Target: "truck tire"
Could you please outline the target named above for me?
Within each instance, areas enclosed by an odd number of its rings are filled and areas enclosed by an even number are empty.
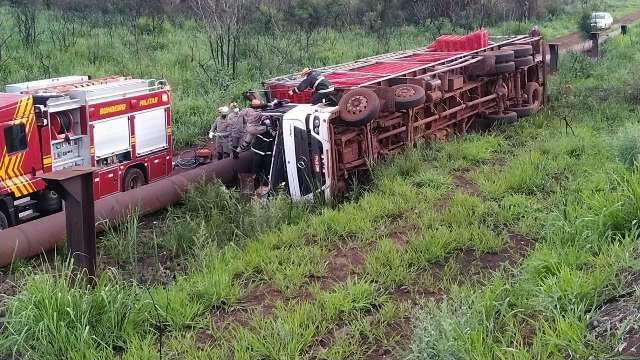
[[[513,72],[516,70],[516,66],[514,62],[507,62],[509,63],[504,63],[496,64],[495,69],[495,74],[501,74]]]
[[[394,92],[395,107],[397,111],[410,109],[421,105],[425,103],[426,95],[424,88],[416,85],[410,84],[403,84],[401,85],[393,86],[392,88]]]
[[[468,72],[470,75],[477,76],[481,76],[493,73],[495,66],[495,57],[489,55],[483,54],[480,61],[477,62],[470,66]]]
[[[530,45],[514,45],[510,46],[507,46],[502,48],[502,50],[506,50],[513,51],[514,55],[516,59],[531,56],[533,55],[533,47]]]
[[[491,126],[497,126],[515,123],[518,119],[517,113],[510,111],[505,111],[501,113],[490,114],[486,114],[484,117],[486,123]]]
[[[48,190],[43,190],[39,197],[38,212],[42,214],[52,214],[58,212],[62,210],[62,200],[58,194],[55,191],[46,189]]]
[[[515,65],[517,68],[521,68],[531,66],[535,64],[534,60],[532,56],[526,56],[528,57],[516,58],[514,61]]]
[[[538,83],[534,82],[528,82],[526,88],[526,93],[529,105],[535,105],[539,106],[542,102],[543,93],[542,88]]]
[[[380,109],[380,101],[377,95],[372,90],[361,88],[354,89],[344,94],[339,103],[340,125],[354,127],[364,126],[370,122],[378,116]]]
[[[130,168],[126,171],[123,183],[123,190],[124,192],[132,190],[140,187],[146,185],[146,180],[144,174],[140,169],[136,168]]]
[[[536,113],[540,110],[540,105],[538,104],[534,104],[536,105],[530,105],[521,107],[517,107],[509,108],[508,110],[517,114],[518,118],[522,118],[530,116]]]
[[[495,59],[495,63],[497,64],[501,64],[513,62],[515,58],[514,53],[513,51],[505,50],[496,50],[492,51],[489,51],[483,54],[486,55],[493,56]]]
[[[9,228],[9,225],[7,217],[1,210],[0,213],[0,230],[4,230]]]

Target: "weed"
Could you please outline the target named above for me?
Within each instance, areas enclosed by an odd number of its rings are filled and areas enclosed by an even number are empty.
[[[634,125],[629,125],[622,129],[615,140],[614,145],[618,158],[623,164],[629,168],[633,168],[640,160],[640,126],[633,124]]]
[[[137,209],[129,214],[121,225],[117,226],[109,226],[102,238],[101,247],[104,252],[118,261],[128,261],[131,266],[137,264],[139,229],[139,213]]]
[[[56,359],[72,357],[76,359],[99,358],[107,357],[114,349],[119,352],[128,348],[130,340],[150,333],[151,302],[146,299],[139,288],[120,282],[113,273],[106,273],[98,279],[94,288],[81,285],[71,273],[70,268],[65,267],[57,270],[57,275],[33,274],[28,277],[20,293],[7,304],[6,312],[8,316],[0,343],[0,353],[23,357],[36,357],[40,359]]]

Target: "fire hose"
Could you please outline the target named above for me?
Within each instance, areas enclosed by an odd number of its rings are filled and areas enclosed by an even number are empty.
[[[124,220],[136,209],[141,216],[150,214],[175,204],[182,200],[185,192],[190,186],[203,182],[210,182],[218,180],[227,185],[233,184],[238,178],[238,174],[250,171],[252,159],[252,152],[242,153],[239,159],[228,159],[214,162],[167,178],[124,193],[119,193],[99,200],[95,202],[96,224],[98,231],[104,231],[106,227],[120,223]],[[0,232],[0,268],[9,265],[16,259],[33,257],[54,248],[66,238],[65,214],[62,212],[1,231]]]

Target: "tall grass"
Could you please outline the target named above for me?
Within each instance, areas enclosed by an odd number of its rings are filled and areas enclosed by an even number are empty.
[[[101,248],[104,252],[118,261],[126,261],[130,264],[135,264],[137,261],[138,249],[139,245],[138,241],[139,233],[139,215],[138,210],[132,210],[124,222],[124,223],[119,226],[110,226],[102,237]]]
[[[51,269],[49,274],[35,274],[29,275],[20,293],[8,303],[6,308],[7,318],[0,341],[0,353],[12,355],[19,358],[58,359],[64,358],[75,359],[93,359],[110,357],[115,352],[124,350],[127,346],[128,340],[144,333],[151,333],[153,308],[141,288],[120,282],[116,277],[109,273],[102,274],[93,288],[79,284],[68,266],[56,269]]]
[[[485,191],[502,204],[497,216],[521,223],[528,217],[535,216],[539,219],[536,232],[539,240],[535,248],[519,267],[496,274],[481,288],[463,286],[455,287],[445,302],[426,305],[416,329],[411,357],[417,359],[484,358],[604,358],[622,356],[618,351],[623,332],[614,333],[609,339],[595,338],[586,325],[605,300],[621,292],[621,274],[640,265],[636,252],[638,237],[637,221],[638,177],[635,167],[637,136],[634,131],[637,115],[633,107],[628,106],[633,86],[622,79],[634,64],[638,44],[636,38],[617,38],[606,48],[609,56],[606,60],[588,65],[588,75],[566,67],[583,60],[570,56],[563,60],[560,76],[554,80],[556,92],[571,83],[571,90],[550,106],[549,113],[538,117],[545,127],[536,127],[537,138],[521,148],[508,165],[477,171],[477,178]],[[574,115],[570,120],[574,131],[567,131],[553,115],[564,112],[568,107]],[[513,136],[528,136],[528,131],[523,129]],[[522,198],[530,201],[529,208],[525,207]],[[619,136],[611,138],[610,134],[617,132],[621,128]],[[538,214],[533,214],[530,207],[538,208]],[[522,127],[535,127],[535,122]]]
[[[279,197],[269,203],[247,201],[219,185],[199,186],[189,191],[185,205],[170,210],[166,220],[156,231],[158,244],[190,264],[169,287],[144,289],[110,274],[103,275],[94,289],[75,285],[65,269],[26,275],[19,295],[7,301],[6,325],[0,332],[0,357],[40,358],[150,358],[158,354],[160,342],[167,358],[239,359],[268,358],[365,358],[382,350],[401,356],[396,336],[389,334],[389,325],[411,311],[397,294],[406,288],[443,293],[436,301],[424,296],[425,305],[417,322],[410,356],[420,359],[565,358],[605,358],[616,356],[616,344],[594,338],[586,325],[604,300],[621,292],[620,272],[640,268],[637,251],[640,194],[638,172],[619,161],[618,148],[633,154],[633,140],[611,137],[627,124],[639,122],[631,81],[624,80],[635,75],[640,44],[634,30],[629,37],[615,39],[606,47],[606,59],[596,63],[574,55],[564,58],[560,74],[549,86],[556,102],[539,115],[490,137],[472,136],[441,144],[423,144],[383,163],[374,172],[372,185],[356,199],[334,207],[318,208]],[[487,253],[519,261],[475,278],[473,270]],[[526,236],[531,249],[519,249],[523,258],[512,253],[514,235]],[[357,263],[344,281],[337,281],[335,271],[349,259]],[[464,186],[463,179],[477,184],[479,188]],[[125,226],[119,237],[134,234]],[[581,63],[576,71],[567,68]]]

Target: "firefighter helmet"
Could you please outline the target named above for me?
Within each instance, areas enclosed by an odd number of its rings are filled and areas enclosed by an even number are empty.
[[[230,112],[230,111],[229,107],[225,106],[218,108],[218,112],[221,113],[219,114],[225,116],[229,114]]]

